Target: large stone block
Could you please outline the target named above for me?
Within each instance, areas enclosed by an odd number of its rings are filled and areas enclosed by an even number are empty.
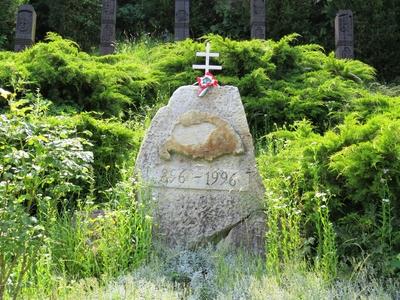
[[[136,166],[136,170],[151,190],[154,212],[155,236],[169,246],[193,247],[211,242],[217,243],[221,242],[236,246],[250,247],[257,252],[262,252],[265,222],[263,221],[263,203],[264,189],[261,178],[256,168],[252,139],[239,93],[237,87],[227,86],[213,88],[203,97],[198,97],[198,86],[184,86],[175,91],[167,105],[159,110],[153,120],[141,147]]]

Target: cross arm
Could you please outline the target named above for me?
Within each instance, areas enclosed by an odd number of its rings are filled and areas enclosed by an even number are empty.
[[[210,70],[222,70],[222,66],[208,65],[210,66],[202,65],[192,65],[193,69],[197,69]]]
[[[196,56],[201,57],[208,57],[206,56],[213,57],[219,57],[219,53],[214,53],[200,52],[196,52]]]

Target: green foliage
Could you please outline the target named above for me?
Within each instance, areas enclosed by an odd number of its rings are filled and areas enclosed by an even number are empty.
[[[398,110],[395,105],[400,99],[392,98],[392,103],[385,113],[376,113],[362,120],[358,119],[358,113],[350,114],[342,125],[321,135],[314,133],[311,124],[305,121],[296,124],[292,131],[286,130],[277,131],[267,136],[267,151],[258,158],[262,173],[268,174],[265,178],[267,189],[271,191],[273,198],[284,197],[287,183],[283,178],[290,176],[290,186],[295,189],[299,199],[293,206],[301,211],[304,225],[301,230],[303,238],[317,242],[317,258],[321,259],[320,263],[324,264],[324,255],[328,255],[325,264],[332,265],[336,261],[335,240],[338,254],[342,259],[350,257],[360,257],[360,249],[362,254],[368,253],[371,261],[380,265],[382,271],[387,272],[395,271],[388,264],[400,251],[400,234],[398,221],[400,212],[398,197],[399,167],[397,158],[400,154],[398,132],[400,124],[398,120]],[[321,193],[321,187],[327,192]],[[357,104],[367,99],[358,100]]]
[[[87,142],[83,139],[73,136],[76,131],[69,130],[62,126],[51,126],[45,123],[35,123],[33,119],[39,119],[45,112],[46,108],[45,101],[38,95],[27,94],[25,98],[17,101],[14,94],[8,93],[2,90],[1,97],[7,97],[10,108],[9,113],[0,115],[0,200],[0,226],[1,230],[0,241],[0,299],[7,294],[15,299],[19,293],[29,269],[33,267],[38,259],[36,255],[43,238],[42,233],[45,229],[41,220],[52,220],[60,210],[65,210],[76,206],[75,202],[86,199],[78,197],[82,190],[90,189],[92,180],[91,163],[93,158],[91,152],[82,149]]]
[[[161,36],[167,32],[173,33],[174,15],[174,2],[171,0],[138,1],[123,0],[118,1],[117,22],[117,26],[119,34],[125,37],[137,37],[144,33],[153,36]]]
[[[30,267],[23,288],[23,294],[30,298],[43,298],[49,295],[65,293],[68,285],[84,278],[91,278],[103,283],[137,266],[148,257],[151,247],[152,222],[146,207],[135,202],[135,194],[140,191],[137,185],[132,184],[131,178],[126,178],[113,189],[109,189],[110,202],[100,208],[89,204],[74,212],[61,215],[54,219],[42,219],[47,235],[47,239],[38,250],[37,254],[38,258],[36,263]]]
[[[277,42],[269,41],[250,41],[238,42],[216,36],[210,36],[214,46],[223,54],[220,60],[224,67],[223,73],[220,77],[223,84],[232,84],[239,87],[253,134],[257,135],[274,130],[276,126],[281,126],[305,118],[312,121],[318,131],[322,132],[340,122],[352,97],[356,97],[364,88],[363,84],[373,79],[374,69],[358,61],[338,60],[331,55],[326,56],[318,45],[291,46],[297,35],[290,35]]]
[[[39,215],[48,213],[52,210],[65,209],[70,208],[83,191],[90,190],[93,176],[91,164],[93,160],[92,152],[85,150],[84,146],[92,146],[85,139],[74,136],[77,132],[62,125],[52,126],[47,123],[37,122],[45,107],[41,102],[42,100],[39,96],[30,101],[33,95],[29,93],[26,98],[17,101],[13,98],[9,100],[10,110],[9,114],[1,114],[0,145],[1,166],[0,173],[0,179],[2,183],[0,191],[4,199],[14,199],[20,203],[24,203],[28,212],[34,212]]]
[[[322,51],[321,47],[314,45],[292,46],[297,35],[290,35],[277,42],[256,40],[239,42],[213,35],[203,38],[211,41],[214,49],[220,52],[221,56],[217,62],[223,65],[224,69],[218,76],[220,83],[234,85],[239,87],[253,135],[262,135],[275,129],[276,126],[281,126],[305,118],[311,120],[316,127],[321,132],[340,123],[343,119],[344,114],[348,112],[352,99],[366,93],[366,84],[374,79],[374,69],[358,61],[342,60],[335,59],[332,54],[327,56]],[[165,92],[171,93],[176,88],[182,85],[191,84],[199,73],[192,70],[191,66],[195,59],[194,52],[205,47],[201,44],[189,40],[179,43],[153,46],[147,53],[148,57],[147,61],[152,65],[152,69],[158,71],[157,75],[164,98]],[[124,47],[124,53],[137,54],[141,58],[144,46],[137,46],[128,50]]]
[[[339,9],[350,9],[354,12],[355,46],[355,56],[378,69],[378,78],[388,81],[398,81],[399,67],[396,63],[399,59],[398,48],[400,40],[397,34],[400,24],[398,0],[376,1],[372,3],[361,0],[339,0],[335,1],[327,0],[306,1],[296,0],[266,0],[266,38],[277,40],[286,35],[296,32],[301,35],[301,41],[305,43],[316,43],[323,46],[329,52],[334,50],[334,18]],[[74,40],[86,51],[99,46],[101,1],[95,0],[31,0],[38,14],[37,37],[42,41],[48,32],[52,31]],[[212,33],[235,39],[248,39],[250,35],[250,1],[226,0],[212,0],[190,2],[190,37],[195,38]],[[173,40],[175,14],[174,13],[174,0],[151,0],[145,1],[119,0],[117,14],[117,35],[121,39],[136,39],[144,35],[167,41]],[[0,34],[9,50],[13,35],[16,7],[24,0],[3,0],[1,5]]]
[[[52,273],[65,273],[69,278],[78,279],[88,277],[95,277],[105,279],[114,277],[137,265],[148,256],[151,243],[151,219],[143,207],[138,205],[135,199],[136,187],[128,180],[122,187],[122,182],[115,188],[108,191],[112,201],[101,210],[88,210],[95,208],[89,206],[83,211],[78,211],[73,215],[63,215],[49,230],[52,241],[49,246],[53,258]]]
[[[28,0],[2,0],[0,4],[0,49],[12,48],[15,34],[16,16],[17,11],[19,6],[28,2]]]
[[[43,239],[42,232],[44,228],[37,224],[37,219],[29,215],[18,200],[5,194],[4,189],[8,188],[4,186],[5,182],[1,180],[0,195],[1,195],[0,208],[0,299],[4,298],[6,293],[16,299],[20,292],[24,278],[31,264],[35,262],[35,255],[38,248]]]
[[[51,295],[56,298],[79,299],[161,299],[166,300],[199,299],[250,299],[254,300],[277,299],[396,299],[400,285],[399,281],[396,281],[377,277],[372,268],[362,268],[354,273],[353,279],[349,280],[348,278],[337,280],[332,284],[327,284],[318,272],[294,269],[292,265],[286,265],[280,278],[267,272],[261,256],[252,256],[245,252],[233,253],[224,249],[215,250],[207,248],[193,251],[178,251],[164,248],[159,255],[153,255],[147,264],[136,269],[104,286],[97,280],[93,278],[78,281],[69,286],[62,286]],[[193,274],[191,284],[178,284],[165,275],[166,271],[171,270],[171,261],[176,262],[172,267],[181,274],[185,273]],[[26,298],[33,299],[42,299],[38,293],[27,294]]]
[[[13,94],[0,88],[0,99],[6,102],[9,108],[6,113],[0,115],[0,229],[0,297],[16,297],[20,292],[27,293],[33,288],[45,296],[50,294],[59,287],[53,277],[62,275],[72,279],[95,276],[103,280],[117,275],[138,264],[147,257],[151,244],[151,220],[143,204],[137,204],[135,194],[140,191],[131,179],[133,162],[128,170],[121,168],[125,164],[129,164],[136,153],[138,140],[141,136],[142,128],[133,121],[131,127],[136,126],[136,132],[118,123],[97,120],[87,115],[48,117],[50,103],[42,98],[40,93],[22,92],[21,85],[15,85]],[[106,200],[106,204],[100,207],[94,205],[95,195]],[[114,177],[108,177],[100,173],[106,170]],[[16,100],[16,94],[21,92],[21,100]],[[118,145],[118,151],[113,150],[112,145]],[[104,176],[103,180],[94,181]]]
[[[131,122],[131,124],[124,125],[114,120],[100,120],[93,117],[88,114],[79,114],[72,116],[47,117],[44,121],[53,126],[64,126],[71,129],[74,128],[80,136],[85,136],[90,142],[93,147],[91,147],[93,154],[94,190],[97,197],[97,202],[101,201],[103,192],[113,187],[122,180],[123,176],[121,172],[125,167],[133,166],[142,139],[144,135],[144,127],[137,122]]]
[[[34,7],[38,15],[37,22],[37,37],[41,40],[45,38],[47,32],[55,32],[67,38],[77,41],[82,49],[89,50],[96,47],[97,48],[100,41],[101,2],[97,0],[31,0],[30,2]]]
[[[399,42],[399,38],[394,33],[399,31],[400,24],[398,16],[400,11],[397,0],[381,1],[377,1],[370,3],[360,0],[351,1],[345,0],[332,1],[326,0],[312,1],[286,0],[282,1],[266,1],[266,20],[267,34],[268,38],[278,39],[287,34],[294,32],[301,34],[303,43],[317,43],[321,45],[329,51],[334,50],[334,21],[336,13],[341,9],[349,9],[353,11],[354,19],[355,57],[371,65],[378,69],[378,75],[381,79],[392,80],[396,78],[399,71],[398,66],[392,63],[399,60],[399,55],[397,49]]]
[[[153,72],[146,64],[126,55],[121,55],[117,57],[108,56],[104,57],[94,57],[80,51],[74,42],[62,39],[54,34],[49,34],[47,43],[39,43],[26,51],[16,54],[4,55],[0,65],[0,83],[3,87],[12,88],[12,80],[19,77],[28,83],[25,88],[35,89],[39,87],[43,97],[61,105],[71,105],[80,110],[104,112],[104,116],[115,116],[122,115],[124,109],[142,105],[145,99],[155,98],[155,90],[157,82]]]
[[[141,113],[143,106],[165,101],[178,86],[192,84],[199,73],[191,68],[196,59],[194,53],[204,47],[202,43],[189,40],[172,44],[154,44],[145,39],[135,45],[123,44],[119,46],[120,54],[102,57],[91,56],[78,50],[74,43],[52,34],[49,38],[49,43],[41,43],[20,54],[2,54],[4,58],[0,63],[0,84],[10,88],[14,79],[19,76],[29,83],[28,87],[39,88],[45,98],[51,100],[59,106],[72,105],[76,110],[97,111],[102,113],[103,117],[116,116],[127,116],[128,109]],[[331,55],[326,56],[318,45],[292,46],[297,35],[290,35],[277,42],[256,40],[239,42],[217,36],[211,35],[204,38],[211,40],[214,49],[222,53],[219,62],[225,67],[218,77],[222,84],[231,84],[239,87],[253,133],[257,135],[262,135],[275,129],[276,125],[291,124],[295,121],[305,118],[310,119],[320,132],[338,124],[349,109],[351,99],[359,96],[365,89],[364,85],[373,79],[374,69],[358,61],[337,60]]]

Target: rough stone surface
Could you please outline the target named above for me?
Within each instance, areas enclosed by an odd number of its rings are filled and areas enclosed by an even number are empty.
[[[175,41],[178,41],[183,40],[189,37],[189,31],[190,9],[190,1],[188,0],[175,0]]]
[[[115,47],[115,39],[116,41],[115,34],[117,4],[116,0],[103,0],[102,3],[101,27],[101,31],[100,54],[102,55],[106,55],[114,53]]]
[[[237,88],[231,86],[217,87],[210,90],[207,95],[201,98],[197,97],[198,87],[192,86],[184,86],[175,91],[168,104],[159,110],[153,120],[141,147],[136,164],[136,170],[151,189],[154,210],[155,236],[168,245],[175,246],[193,247],[210,242],[225,243],[236,246],[241,245],[252,248],[257,252],[262,252],[264,231],[263,204],[264,187],[256,167],[252,139],[239,93]]]
[[[35,39],[36,25],[36,20],[37,16],[35,11],[32,5],[21,5],[17,13],[16,27],[15,46],[14,51],[21,51],[30,46],[34,44]]]
[[[354,58],[354,43],[353,20],[353,15],[351,10],[339,10],[336,16],[335,21],[335,39],[336,51],[335,53],[337,58],[345,58],[350,59]]]
[[[265,0],[252,0],[250,1],[251,9],[251,38],[254,39],[265,39],[266,35],[265,21],[266,17],[265,6]]]

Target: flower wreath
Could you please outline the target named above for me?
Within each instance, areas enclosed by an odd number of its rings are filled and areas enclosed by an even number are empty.
[[[201,97],[205,95],[210,87],[214,87],[218,86],[218,81],[211,72],[207,71],[203,77],[197,77],[197,83],[199,84],[200,88],[199,94],[197,94]]]

